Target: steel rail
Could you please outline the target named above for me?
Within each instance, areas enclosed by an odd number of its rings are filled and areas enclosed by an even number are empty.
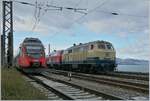
[[[146,75],[145,76],[150,74],[148,73],[138,72],[134,72],[122,71],[116,71],[113,73],[119,73],[126,74],[139,75],[144,75],[142,76]]]
[[[112,78],[113,79],[101,77],[96,77],[90,74],[86,75],[88,74],[83,74],[79,73],[71,72],[72,73],[72,77],[75,78],[87,80],[89,81],[101,83],[110,85],[117,86],[128,89],[132,89],[140,92],[147,93],[149,92],[149,85],[139,83],[131,82],[120,80],[116,80]],[[68,72],[64,71],[58,71],[58,69],[55,73],[53,70],[53,73],[57,74],[61,75],[59,74],[66,76],[68,75]]]
[[[57,79],[49,76],[43,73],[43,74],[40,75],[48,79],[63,83],[69,85],[76,87],[80,89],[82,89],[86,91],[90,92],[103,97],[105,99],[118,100],[122,100],[125,98],[121,98],[121,97],[110,94],[109,94],[96,90],[86,87],[83,85],[82,86],[77,84],[72,83],[68,81],[65,81],[61,79]]]
[[[116,80],[106,79],[104,78],[100,79],[96,79],[95,77],[95,79],[91,77],[87,76],[88,77],[76,76],[78,75],[73,75],[72,77],[86,80],[90,81],[88,80],[96,82],[110,85],[117,86],[124,88],[131,89],[141,92],[148,93],[149,92],[149,88],[148,87],[144,87],[138,86],[141,84],[135,83],[135,85],[133,85],[134,83],[129,82],[131,83],[128,82]],[[145,85],[143,86],[147,86],[149,85]]]
[[[47,85],[41,80],[31,75],[25,75],[28,77],[33,80],[39,84],[40,84],[46,88],[47,89],[53,92],[61,98],[65,100],[73,100],[75,99],[61,92],[54,88]]]
[[[128,73],[125,72],[100,72],[97,74],[104,75],[113,76],[123,78],[135,79],[140,80],[148,81],[149,79],[149,75],[147,74],[148,75],[144,74],[146,75],[140,74],[136,73],[138,74],[130,73],[126,72]]]

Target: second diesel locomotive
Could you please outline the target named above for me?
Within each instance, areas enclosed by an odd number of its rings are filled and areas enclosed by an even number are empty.
[[[43,71],[45,67],[46,69],[47,65],[46,67],[46,61],[44,47],[41,41],[37,38],[25,38],[22,44],[20,45],[19,50],[19,54],[17,55],[15,60],[16,60],[17,67],[22,70],[28,73],[39,73]]]
[[[114,71],[116,68],[116,54],[115,50],[113,46],[110,42],[104,41],[94,41],[92,42],[91,42],[83,44],[75,45],[65,50],[57,51],[55,51],[49,55],[48,63],[50,67],[52,67],[58,69],[74,71],[87,72],[91,72],[108,71]]]

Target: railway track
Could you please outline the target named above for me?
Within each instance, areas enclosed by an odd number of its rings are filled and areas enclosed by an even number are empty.
[[[71,72],[73,78],[76,78],[90,81],[95,82],[106,84],[116,86],[118,86],[122,88],[130,89],[135,90],[139,92],[145,93],[149,93],[149,83],[148,81],[134,80],[133,78],[131,79],[124,79],[113,77],[108,76],[104,75],[106,76],[102,75],[103,76],[99,75],[95,75],[87,74],[79,73]],[[59,71],[61,70],[52,71],[52,70],[50,71],[56,74],[57,74],[61,75],[59,74],[66,76],[68,76],[68,72],[64,71]]]
[[[139,75],[148,76],[149,74],[149,73],[137,72],[133,72],[121,71],[115,71],[115,73],[117,73],[128,74],[135,75]]]
[[[130,72],[121,72],[118,71],[114,72],[103,72],[97,73],[101,75],[106,75],[111,76],[123,78],[133,79],[142,80],[148,81],[149,79],[149,73],[142,73],[138,72],[140,73]]]
[[[51,91],[53,93],[50,95],[54,95],[51,97],[56,100],[60,99],[67,100],[88,100],[86,99],[91,100],[104,100],[108,99],[112,100],[113,99],[118,100],[122,100],[122,98],[115,96],[114,96],[107,94],[101,92],[101,93],[90,89],[78,86],[77,85],[68,83],[69,82],[55,80],[51,80],[51,78],[45,75],[37,75],[39,76],[31,75],[25,75],[29,78],[33,80],[37,83],[43,86],[47,89]]]

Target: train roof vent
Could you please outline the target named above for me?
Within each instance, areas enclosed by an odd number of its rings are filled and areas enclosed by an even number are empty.
[[[82,43],[79,43],[79,45],[82,45]]]
[[[74,46],[76,46],[75,42],[73,45]]]

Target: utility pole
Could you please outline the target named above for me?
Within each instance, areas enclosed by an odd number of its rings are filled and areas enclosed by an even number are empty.
[[[4,59],[3,61],[4,53],[3,55],[4,51],[3,53],[4,50],[4,47],[3,42],[4,44],[3,39],[3,35],[1,35],[1,67],[4,63]]]
[[[2,6],[3,4],[3,10],[2,8],[3,12],[3,28],[2,43],[2,48],[1,46],[2,56],[1,54],[2,58],[1,56],[2,62],[2,66],[12,66],[13,64],[13,13],[12,9],[13,9],[12,1],[3,1]]]
[[[8,46],[7,55],[8,53],[7,57],[8,61],[7,59],[8,66],[12,66],[13,64],[13,34],[9,32],[8,35]]]
[[[48,44],[48,55],[50,55],[50,44]]]

